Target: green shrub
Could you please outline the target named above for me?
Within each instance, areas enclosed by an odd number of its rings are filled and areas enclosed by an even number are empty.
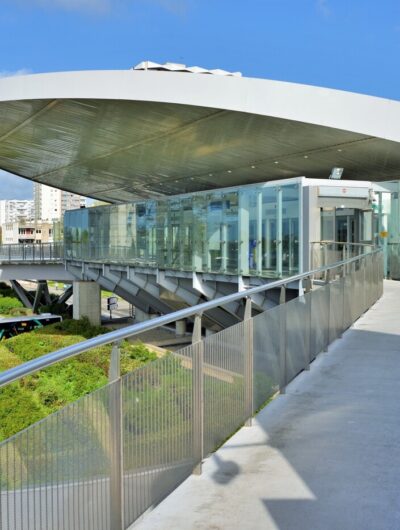
[[[23,428],[91,392],[107,384],[111,350],[112,345],[106,345],[94,349],[41,371],[16,383],[12,392],[8,388],[0,389],[0,440],[18,432]],[[110,331],[104,328],[91,325],[87,319],[77,320],[67,320],[37,329],[29,333],[23,333],[0,343],[0,371],[6,370],[14,366],[92,337]],[[125,374],[134,370],[145,363],[157,358],[156,354],[150,351],[141,343],[131,344],[124,340],[121,345],[121,373]],[[6,407],[7,418],[3,417],[2,404],[9,400],[13,407]],[[2,426],[3,418],[6,423]]]
[[[14,309],[15,308],[23,308],[23,304],[16,298],[13,298],[8,296],[4,296],[0,298],[0,314],[9,314],[10,310]]]
[[[110,331],[106,328],[101,326],[93,326],[87,317],[84,317],[79,320],[68,319],[51,325],[44,328],[39,332],[42,334],[54,334],[54,332],[65,335],[65,334],[72,335],[80,335],[81,337],[86,339],[94,337],[98,335],[106,333]]]
[[[8,313],[10,317],[13,316],[28,316],[33,314],[33,312],[31,309],[23,307],[17,307],[10,309]]]
[[[0,435],[5,439],[22,430],[32,424],[38,421],[47,415],[47,411],[38,404],[32,395],[17,384],[12,384],[0,391]]]

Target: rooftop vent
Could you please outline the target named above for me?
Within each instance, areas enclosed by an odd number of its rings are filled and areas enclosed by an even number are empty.
[[[179,72],[201,74],[207,74],[225,76],[229,76],[240,77],[242,76],[241,72],[229,72],[224,70],[218,69],[214,69],[210,70],[203,68],[195,66],[189,67],[183,64],[175,63],[168,62],[164,64],[159,64],[154,62],[148,61],[142,61],[132,69],[135,70],[142,70]]]

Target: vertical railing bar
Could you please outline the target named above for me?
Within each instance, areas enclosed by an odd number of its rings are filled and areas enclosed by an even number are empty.
[[[29,529],[30,513],[30,503],[31,493],[30,489],[29,470],[29,466],[30,465],[26,466],[26,488],[27,510],[27,515],[28,527]],[[29,448],[29,439],[30,431],[28,428],[26,431],[26,440],[25,455],[30,455]],[[23,454],[21,454],[21,470],[22,472],[23,460]],[[1,504],[0,507],[0,530],[1,528],[1,516],[2,518],[1,511]],[[0,486],[0,496],[1,494],[1,484]],[[1,496],[0,498],[0,504],[1,502]]]
[[[39,484],[40,500],[40,512],[39,510],[40,518],[40,530],[42,530],[44,521],[42,520],[44,519],[43,512],[43,502],[44,498],[43,491],[43,466],[40,465],[40,480]],[[43,425],[39,425],[38,428],[39,434],[41,434],[42,426]],[[40,443],[38,449],[39,447],[39,451],[42,451],[42,443]],[[39,461],[41,460],[42,454],[41,452],[39,455]],[[42,441],[41,438],[42,438],[40,435],[40,441]]]
[[[197,463],[193,471],[194,474],[201,474],[202,470],[202,464],[204,449],[204,393],[203,389],[204,381],[203,373],[204,351],[204,344],[201,333],[202,321],[202,316],[199,314],[195,316],[192,339],[193,357],[192,369],[193,375],[194,387],[193,391],[194,399],[193,422],[194,420],[194,449],[195,459]]]
[[[244,379],[245,417],[245,426],[249,427],[252,425],[253,405],[253,330],[252,307],[252,301],[251,297],[247,297],[245,303],[245,308],[243,325],[244,327],[244,364],[245,362]]]
[[[109,530],[110,520],[109,510],[111,494],[110,487],[110,478],[109,478],[111,462],[110,454],[111,442],[111,435],[109,423],[110,421],[110,390],[107,389],[105,409],[105,414],[101,421],[101,434],[107,453],[108,464],[105,468],[105,473],[103,478],[100,483],[100,494],[103,508],[102,513],[102,524],[104,529]],[[107,494],[107,483],[108,485],[108,497]]]
[[[45,510],[46,526],[46,530],[48,530],[48,524],[49,522],[48,517],[49,513],[48,492],[48,454],[49,456],[48,447],[48,429],[46,425],[43,425],[45,437],[45,467],[44,465],[45,471]]]
[[[138,416],[138,468],[140,472],[138,476],[138,506],[140,515],[142,513],[143,497],[143,476],[141,472],[143,465],[143,421],[144,413],[142,412],[144,409],[144,393],[143,389],[144,383],[145,368],[142,372],[141,380],[142,384],[142,394],[139,399],[140,407],[140,412]]]
[[[17,483],[16,462],[16,448],[15,443],[16,442],[12,443],[13,453],[13,483],[14,499],[13,503],[14,513],[14,524],[16,527],[17,523]]]
[[[279,318],[280,336],[280,393],[284,395],[286,391],[287,377],[287,346],[286,323],[287,316],[286,301],[286,285],[283,285],[280,290],[280,296],[279,300],[280,310]]]
[[[138,481],[137,493],[138,501],[138,514],[142,513],[142,476],[140,473],[142,466],[142,420],[143,414],[139,414],[138,420],[137,439],[137,448],[136,446],[137,454],[137,467],[139,472],[137,481]],[[139,399],[140,406],[139,410],[143,410],[143,399],[141,395]],[[143,374],[142,377],[142,387],[143,385]],[[138,385],[139,389],[141,387]]]
[[[74,521],[74,528],[78,528],[80,529],[80,523],[79,500],[79,485],[77,473],[76,461],[76,456],[78,452],[78,442],[77,437],[74,437],[73,453],[75,460],[73,470],[74,470],[73,477],[74,506],[73,512],[74,514],[73,519]],[[73,418],[78,418],[78,403],[74,403],[73,412]],[[75,525],[77,523],[77,527]]]
[[[87,503],[89,504],[89,498],[90,500],[90,507],[88,506],[87,510],[88,518],[88,530],[92,529],[94,525],[95,515],[95,489],[96,479],[93,475],[90,481],[87,482],[91,485],[87,487],[91,489],[87,490]],[[90,436],[92,440],[96,429],[94,421],[94,396],[88,397],[89,402],[87,415],[89,419],[90,431]],[[91,460],[94,458],[91,454]],[[92,462],[90,467],[92,468]]]
[[[10,505],[10,490],[11,484],[9,466],[10,461],[9,454],[9,449],[10,445],[8,442],[5,447],[6,447],[6,468],[7,486],[6,484],[7,490],[6,506],[7,522],[7,528],[10,528],[10,516],[11,512]]]
[[[62,529],[65,530],[65,516],[66,502],[65,497],[68,498],[68,495],[65,495],[65,478],[63,479],[63,483],[61,488],[60,479],[60,470],[59,459],[57,462],[57,484],[59,485],[57,489],[57,514],[61,511],[62,506]],[[64,434],[64,424],[62,420],[63,414],[61,413],[57,415],[57,423],[62,425],[57,428],[57,432],[62,431],[59,433],[61,440],[61,455],[65,455],[65,447],[64,443],[65,439]],[[60,502],[60,493],[61,497],[62,502]]]
[[[305,291],[304,295],[306,304],[307,312],[306,327],[306,346],[307,362],[305,370],[310,370],[310,366],[312,359],[312,277],[305,278]]]
[[[82,482],[82,506],[83,516],[84,530],[89,529],[90,521],[90,509],[88,501],[91,489],[92,479],[86,476],[86,472],[81,478]],[[90,401],[91,397],[90,397],[82,401],[83,409],[83,416],[89,424],[91,428],[89,411]],[[90,462],[93,457],[91,453],[87,457]]]
[[[145,449],[144,456],[144,492],[144,509],[146,509],[149,503],[148,489],[149,489],[147,468],[149,460],[149,448],[147,442],[147,433],[149,429],[149,406],[150,382],[150,371],[148,368],[146,371],[146,381],[147,387],[145,403],[146,408],[144,418],[144,439],[145,443],[144,445]]]
[[[331,283],[331,279],[330,270],[327,270],[326,273],[325,280],[325,284],[327,295],[327,311],[328,315],[327,322],[327,336],[324,351],[328,351],[331,335]]]
[[[110,388],[111,397],[110,410],[111,457],[110,490],[110,523],[112,530],[123,530],[123,500],[122,461],[123,457],[122,450],[122,430],[123,426],[122,415],[122,388],[120,372],[120,341],[113,344],[111,355],[109,374]]]
[[[77,502],[78,508],[77,512],[78,514],[79,530],[85,530],[82,523],[84,523],[83,518],[82,499],[81,500],[82,492],[82,485],[80,473],[80,469],[78,467],[77,472],[76,486],[77,490]],[[77,413],[78,419],[81,412],[80,408],[84,406],[84,401],[77,403]],[[77,443],[77,454],[79,454],[79,445],[81,444]]]

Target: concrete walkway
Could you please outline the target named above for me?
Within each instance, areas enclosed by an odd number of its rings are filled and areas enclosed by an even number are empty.
[[[280,396],[260,413],[251,428],[243,428],[216,453],[205,461],[202,476],[192,476],[163,502],[134,525],[135,530],[249,529],[312,530],[400,530],[400,282],[386,281],[384,297],[349,330],[312,364],[311,371],[302,374],[288,386],[287,394]]]

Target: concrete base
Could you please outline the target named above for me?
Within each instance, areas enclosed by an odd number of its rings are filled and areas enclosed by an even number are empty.
[[[101,321],[101,295],[100,286],[96,282],[74,281],[73,284],[73,319],[79,319],[83,317],[87,317],[92,325],[100,325]]]

